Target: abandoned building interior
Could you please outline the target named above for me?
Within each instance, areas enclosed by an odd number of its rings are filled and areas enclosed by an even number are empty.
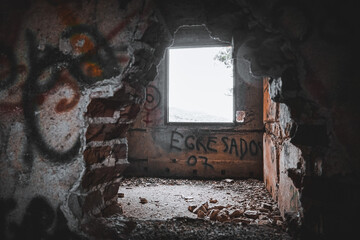
[[[211,239],[356,239],[360,213],[360,153],[358,91],[360,87],[358,67],[360,21],[356,1],[235,0],[1,0],[0,8],[0,239]],[[162,204],[142,194],[153,188],[149,194],[160,194],[162,201],[173,201],[168,214],[184,210],[184,217],[148,222],[129,220],[130,206],[138,207],[132,212],[140,218],[150,216],[147,207]],[[256,191],[263,201],[260,209],[245,210],[232,209],[231,216],[220,215],[215,205],[224,194],[248,203]],[[194,74],[207,60],[199,58],[201,52],[208,53],[221,49],[210,60],[216,62],[203,72]],[[197,187],[209,192],[200,193],[211,205],[191,206]],[[211,71],[218,67],[227,72],[228,81]],[[194,110],[197,105],[209,113],[199,113]],[[129,195],[135,195],[137,203],[129,203]],[[174,57],[179,55],[184,66]],[[260,219],[261,211],[268,214]],[[194,195],[183,195],[187,191]]]

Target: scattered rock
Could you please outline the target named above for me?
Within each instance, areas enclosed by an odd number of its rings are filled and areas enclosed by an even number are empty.
[[[266,220],[269,218],[265,215],[261,215],[257,218],[260,220]]]
[[[202,205],[206,210],[207,212],[209,208],[208,202],[203,203]]]
[[[211,198],[209,201],[210,203],[214,203],[214,204],[218,202],[218,200],[214,199]]]
[[[188,209],[190,212],[193,212],[196,207],[197,206],[189,206]]]
[[[222,222],[229,221],[230,219],[230,218],[227,214],[221,213],[222,214],[218,214],[216,218],[217,221]]]
[[[200,218],[205,218],[206,215],[204,214],[206,213],[201,210],[200,209],[197,213],[197,217]]]
[[[234,180],[232,179],[226,179],[222,180],[225,181],[227,183],[234,183]]]
[[[148,203],[147,199],[145,198],[139,197],[140,201],[140,203],[144,204]]]
[[[210,220],[216,220],[217,216],[220,211],[219,209],[215,209],[211,210],[209,214]]]
[[[258,218],[258,214],[259,215],[257,211],[253,210],[246,210],[244,213],[245,216],[249,218],[256,219]]]
[[[271,217],[273,218],[272,219],[275,221],[279,221],[277,220],[282,221],[283,220],[281,216],[279,215],[275,215]]]
[[[272,205],[267,203],[263,203],[262,206],[262,208],[270,210],[273,210]]]
[[[239,218],[235,218],[231,220],[234,222],[240,222],[244,224],[250,224],[252,220],[247,218],[241,217]]]
[[[257,223],[259,225],[266,225],[270,223],[269,220],[258,220]]]
[[[207,209],[202,205],[199,206],[195,209],[194,209],[193,213],[197,214],[199,210],[204,211],[202,212],[207,212]]]
[[[237,218],[243,215],[244,211],[245,210],[241,210],[238,209],[234,210],[234,211],[230,213],[230,218]]]
[[[213,206],[215,207],[211,207],[210,210],[215,209],[221,210],[225,208],[225,206]]]
[[[182,191],[174,192],[183,194],[176,195],[181,200],[183,199],[184,208],[188,207],[188,211],[194,214],[193,217],[196,218],[208,219],[212,221],[225,222],[231,222],[244,224],[265,225],[278,228],[279,226],[284,224],[279,209],[266,190],[259,181],[248,180],[241,182],[230,179],[219,181],[210,181],[211,186],[215,191],[220,190],[227,200],[231,198],[230,204],[219,205],[219,202],[225,201],[215,194],[204,196],[205,201],[200,204],[191,203],[191,201],[198,201],[193,192]],[[176,185],[203,185],[203,182],[198,182],[190,180],[169,180],[146,178],[131,178],[119,183],[124,188],[130,189],[136,185],[143,186],[150,186],[159,184]],[[127,192],[123,190],[123,193],[118,193],[118,202],[123,201],[122,204],[125,208],[128,202],[124,198],[125,193],[129,197]],[[155,203],[154,211],[159,211],[159,205],[161,208],[165,204],[162,198],[161,201],[150,201]],[[147,199],[143,198],[139,198],[142,204],[148,203]],[[159,212],[152,214],[157,217]],[[135,203],[134,208],[137,208]]]
[[[268,213],[271,211],[268,209],[264,208],[260,208],[259,211],[262,212]]]

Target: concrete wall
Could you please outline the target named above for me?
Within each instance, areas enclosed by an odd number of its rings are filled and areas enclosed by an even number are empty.
[[[245,52],[244,45],[246,41],[234,35],[234,105],[234,117],[236,111],[242,111],[246,113],[243,122],[236,122],[231,124],[173,123],[169,124],[166,119],[167,97],[167,64],[165,56],[159,67],[159,73],[156,78],[147,88],[147,100],[140,115],[129,131],[129,156],[130,166],[126,170],[124,174],[128,176],[153,176],[203,178],[244,178],[251,177],[262,179],[262,135],[263,131],[262,116],[262,81],[244,74],[245,67],[243,56]],[[191,28],[181,28],[176,33],[174,46],[181,44],[206,44],[210,38],[208,31],[199,41],[199,30],[194,30],[193,35],[189,34]],[[184,95],[196,104],[197,96]]]
[[[145,95],[145,85],[153,78],[157,62],[161,59],[156,54],[161,55],[161,25],[154,13],[153,3],[149,1],[136,0],[132,1],[1,1],[1,26],[0,124],[0,190],[1,196],[0,239],[38,239],[41,235],[49,238],[62,236],[62,239],[79,238],[78,233],[81,225],[84,231],[88,231],[86,224],[89,216],[106,216],[121,212],[121,208],[116,204],[119,175],[128,164],[126,130],[139,111]],[[147,30],[156,27],[159,35],[149,35]]]

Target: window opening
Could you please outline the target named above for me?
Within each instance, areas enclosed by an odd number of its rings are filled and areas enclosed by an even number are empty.
[[[234,119],[233,113],[234,111],[233,89],[234,83],[233,79],[232,46],[206,46],[204,47],[190,47],[168,48],[168,122],[185,123],[232,123]]]

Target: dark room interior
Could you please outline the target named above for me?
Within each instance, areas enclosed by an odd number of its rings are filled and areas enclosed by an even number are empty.
[[[0,0],[0,239],[10,240],[71,239],[324,239],[356,239],[360,213],[360,142],[359,133],[360,111],[356,101],[360,83],[357,71],[360,22],[356,1],[235,0]]]

